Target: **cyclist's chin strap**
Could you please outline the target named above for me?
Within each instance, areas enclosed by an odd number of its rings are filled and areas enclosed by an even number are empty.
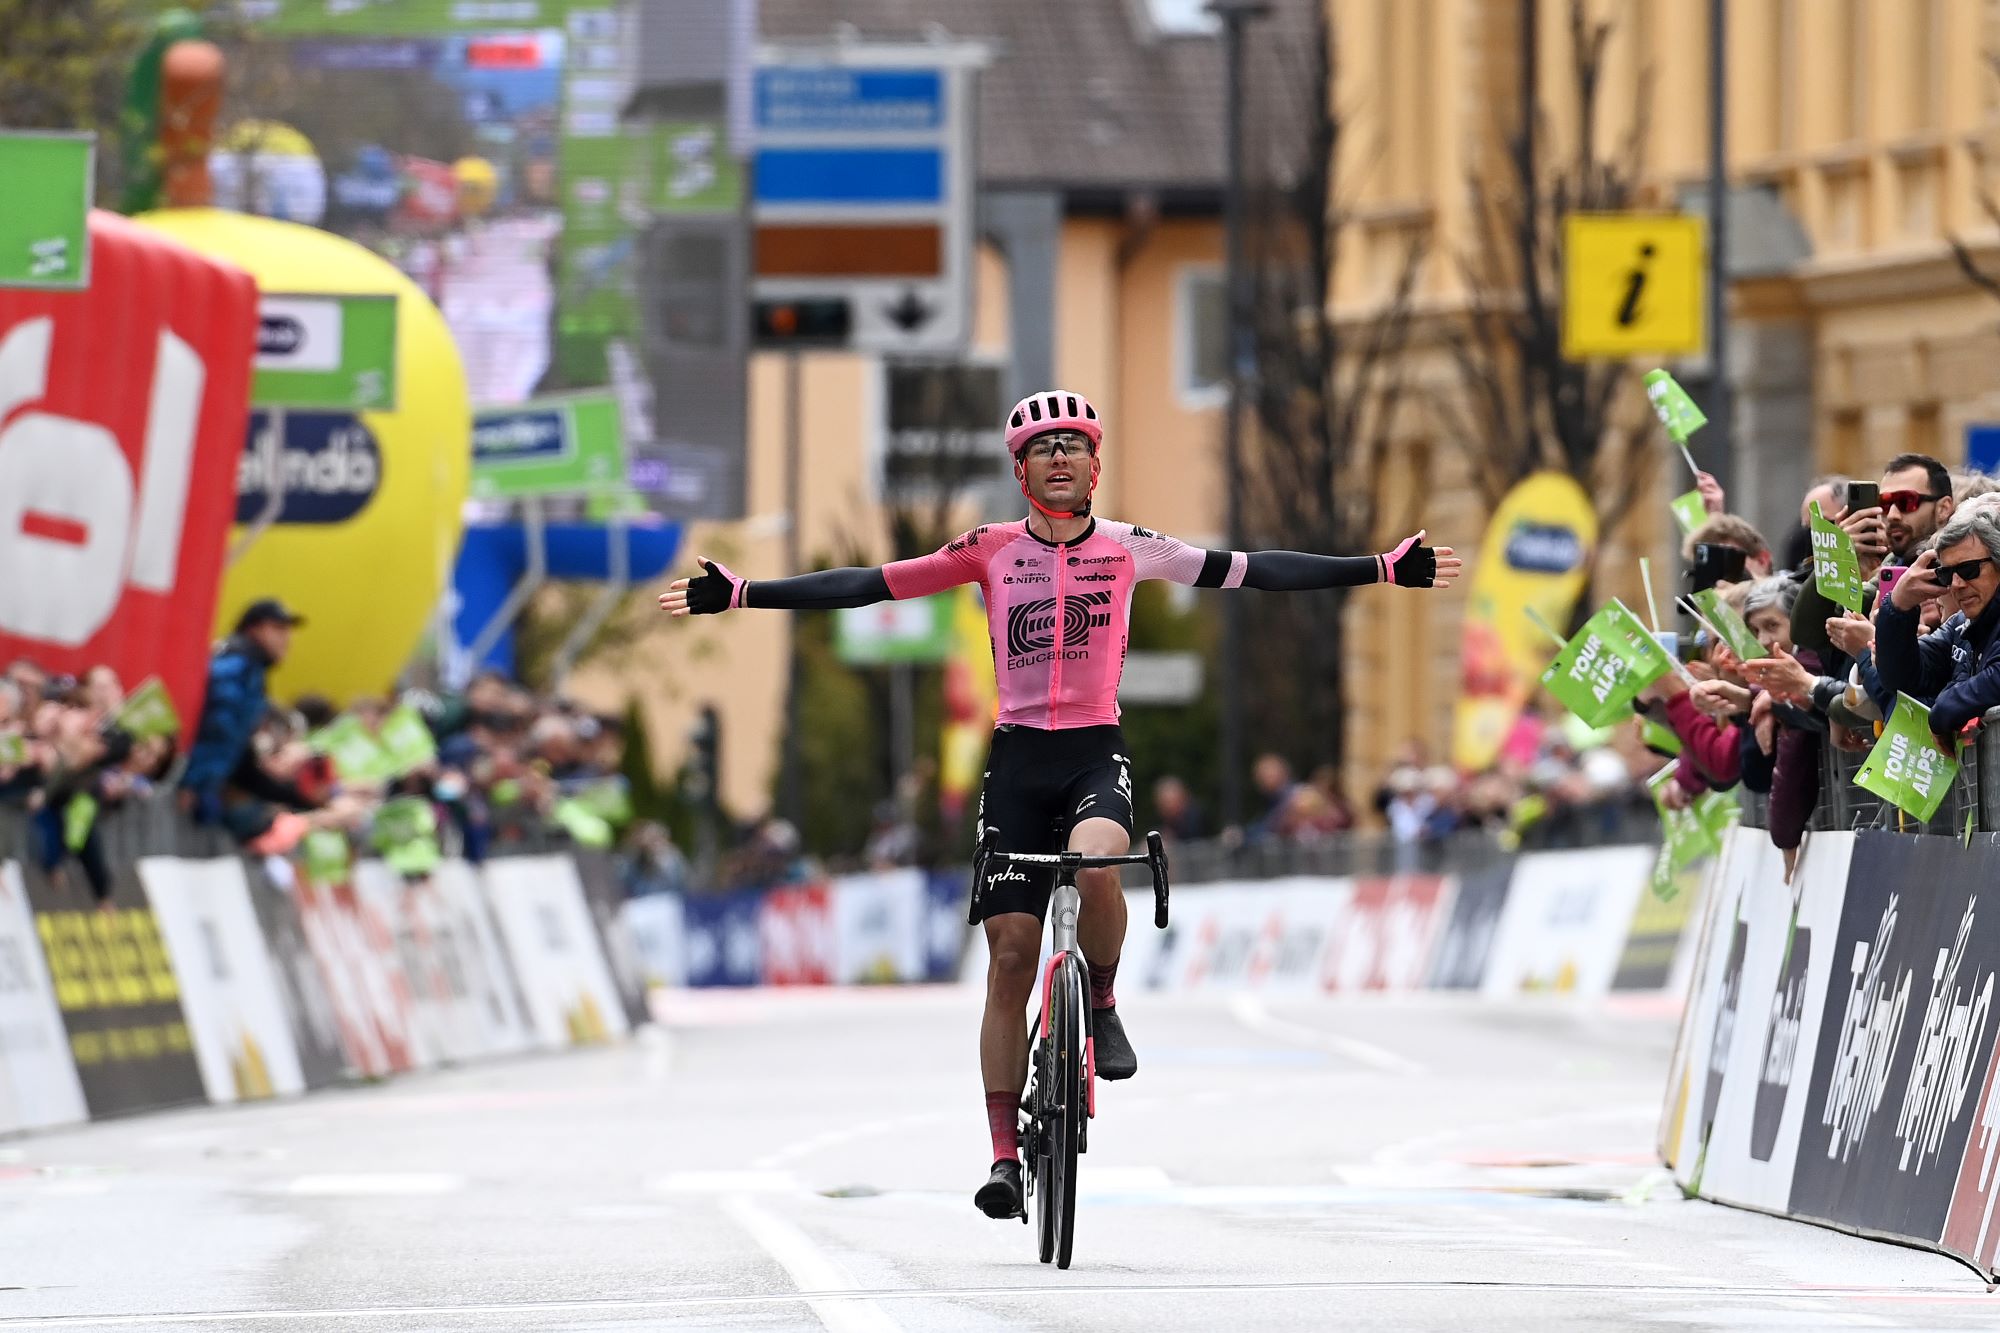
[[[1025,469],[1017,463],[1017,477],[1023,494],[1033,508],[1045,516],[1057,520],[1069,520],[1090,515],[1092,511],[1092,496],[1101,474],[1101,468],[1094,458],[1090,491],[1083,506],[1073,511],[1056,511],[1044,505],[1034,497],[1026,480]]]

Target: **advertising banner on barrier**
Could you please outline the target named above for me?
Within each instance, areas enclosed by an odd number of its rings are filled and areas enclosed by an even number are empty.
[[[1690,1106],[1678,1155],[1687,1165],[1688,1181],[1708,1197],[1776,1212],[1787,1208],[1807,1112],[1807,1086],[1828,990],[1838,959],[1831,946],[1839,925],[1854,844],[1853,834],[1825,833],[1808,840],[1790,885],[1785,884],[1783,856],[1760,830],[1728,835],[1734,844],[1726,867],[1731,883],[1716,886],[1733,900],[1731,912],[1714,938],[1727,944],[1710,995],[1703,997],[1698,1036],[1705,1055],[1691,1066]]]
[[[174,968],[202,1079],[211,1102],[227,1103],[303,1093],[306,1084],[291,1029],[252,905],[242,862],[233,856],[199,860],[159,856],[140,859],[138,870]]]
[[[320,883],[302,875],[294,888],[294,898],[307,943],[320,966],[350,1069],[367,1077],[379,1077],[417,1067],[411,988],[388,923],[358,895],[351,882]]]
[[[290,1027],[303,1078],[308,1089],[327,1086],[341,1079],[348,1065],[336,1009],[325,975],[308,942],[292,890],[296,878],[288,878],[284,886],[271,882],[263,858],[245,858],[243,864],[250,887],[249,895]],[[288,872],[292,869],[284,862],[277,863]]]
[[[521,984],[528,1011],[540,1044],[549,1047],[594,1043],[626,1035],[630,1027],[574,864],[564,855],[495,858],[482,867],[487,892]]]
[[[619,873],[609,853],[576,846],[567,854],[576,868],[590,916],[629,1025],[634,1028],[649,1021],[644,965],[621,912],[626,897]]]
[[[761,895],[752,889],[733,893],[692,895],[684,901],[684,926],[686,934],[686,979],[689,986],[755,986],[762,976],[761,942],[759,920]]]
[[[1995,1043],[1994,990],[2000,947],[2000,836],[1980,835],[1970,842],[1866,830],[1858,836],[1833,956],[1837,969],[1825,1003],[1789,1208],[1794,1213],[1935,1244],[1942,1238]]]
[[[965,948],[968,927],[965,920],[966,898],[969,891],[969,873],[955,871],[933,872],[926,877],[927,910],[925,933],[925,946],[928,960],[926,976],[932,981],[948,981],[957,975],[960,961]]]
[[[79,1122],[88,1117],[83,1090],[71,1057],[69,1043],[17,864],[0,860],[0,1134]]]
[[[202,1101],[206,1097],[174,969],[133,866],[114,865],[114,913],[80,908],[78,895],[57,891],[34,863],[21,863],[20,870],[86,1102],[93,1118]]]
[[[1989,1059],[1975,1108],[1973,1127],[1955,1187],[1943,1239],[1946,1249],[1968,1258],[1990,1275],[2000,1266],[2000,1043],[1996,1043],[1994,1055]]]
[[[1637,901],[1650,873],[1655,853],[1650,847],[1620,847],[1527,854],[1516,862],[1506,905],[1494,940],[1481,991],[1491,999],[1524,992],[1548,992],[1594,997],[1607,991],[1616,969]]]
[[[871,874],[840,876],[834,881],[831,899],[834,948],[834,979],[842,984],[920,981],[928,975],[926,916],[928,903],[923,872],[913,868]]]
[[[684,917],[683,899],[678,894],[658,893],[628,901],[623,908],[623,915],[650,985],[673,987],[688,985],[687,951],[688,947]]]
[[[475,868],[460,859],[442,861],[430,878],[427,889],[418,895],[418,919],[432,947],[446,959],[445,970],[458,974],[474,1015],[479,1055],[509,1054],[532,1048],[535,1038],[519,983]]]
[[[1513,871],[1513,859],[1509,858],[1497,864],[1457,877],[1449,915],[1445,920],[1433,956],[1427,984],[1433,989],[1474,990],[1483,984],[1485,970],[1505,906]]]
[[[1268,881],[1232,882],[1201,886],[1174,897],[1171,923],[1150,968],[1149,984],[1170,989],[1234,988],[1313,990],[1322,985],[1323,959],[1353,895],[1353,880],[1295,877]],[[1150,895],[1139,920],[1150,920]]]
[[[1450,917],[1451,897],[1449,882],[1435,875],[1401,875],[1390,878],[1363,878],[1356,881],[1347,907],[1326,945],[1321,972],[1322,986],[1334,992],[1413,990],[1424,986],[1442,925]]]
[[[825,884],[787,886],[766,891],[759,905],[757,921],[760,947],[762,984],[779,986],[826,985],[835,979],[835,939],[830,888]]]
[[[1712,855],[1673,871],[1667,877],[1668,894],[1664,897],[1654,890],[1660,879],[1660,866],[1657,862],[1645,893],[1641,894],[1627,933],[1624,948],[1611,984],[1613,990],[1653,990],[1668,988],[1684,991],[1684,984],[1670,987],[1672,981],[1686,982],[1685,969],[1692,964],[1693,949],[1686,942],[1688,922],[1696,916],[1701,891]]]
[[[440,940],[422,911],[417,892],[406,891],[402,875],[382,860],[357,861],[351,869],[351,888],[364,920],[376,924],[391,939],[398,972],[406,988],[410,1060],[419,1069],[469,1059],[484,1051],[477,1011],[456,972],[458,961],[451,941]]]

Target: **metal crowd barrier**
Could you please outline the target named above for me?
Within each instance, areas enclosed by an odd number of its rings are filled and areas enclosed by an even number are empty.
[[[1821,747],[1821,793],[1808,827],[1814,831],[1855,831],[1873,829],[1958,837],[1965,833],[1969,817],[1975,831],[2000,831],[2000,707],[1985,714],[1974,742],[1959,755],[1960,769],[1935,817],[1922,823],[1854,783],[1867,757],[1867,752],[1841,751],[1828,742]],[[1768,828],[1769,797],[1739,788],[1743,824]],[[1996,781],[1982,781],[1982,773],[1994,773]]]

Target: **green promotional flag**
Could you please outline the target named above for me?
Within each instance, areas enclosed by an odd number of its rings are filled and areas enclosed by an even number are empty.
[[[1665,651],[1644,625],[1616,598],[1590,618],[1543,673],[1540,682],[1560,702],[1590,727],[1602,727],[1627,713],[1636,694],[1671,669]]]
[[[1727,793],[1711,791],[1698,798],[1693,805],[1694,813],[1707,831],[1715,850],[1719,850],[1725,833],[1739,822],[1741,815],[1741,804]]]
[[[70,800],[64,812],[64,845],[72,853],[80,852],[89,838],[99,812],[99,804],[95,797],[87,793],[79,793]]]
[[[1721,636],[1740,661],[1758,660],[1769,655],[1740,614],[1713,589],[1707,589],[1695,594],[1692,599],[1700,611],[1701,615]]]
[[[1851,535],[1841,527],[1825,517],[1817,500],[1811,506],[1810,523],[1815,582],[1820,592],[1829,600],[1859,614],[1864,611],[1863,584],[1858,557]]]
[[[1676,733],[1653,718],[1640,715],[1642,741],[1650,748],[1670,756],[1678,757],[1684,746]]]
[[[110,720],[112,725],[139,740],[161,737],[176,737],[182,728],[179,716],[160,679],[149,678],[127,697]]]
[[[359,719],[350,714],[341,716],[308,738],[309,747],[332,758],[336,772],[342,781],[377,785],[395,776],[394,765],[382,743]]]
[[[371,843],[387,862],[402,875],[413,878],[428,875],[442,859],[437,833],[436,812],[428,800],[416,797],[400,797],[385,803],[376,814],[371,831]]]
[[[1681,495],[1671,500],[1671,510],[1684,535],[1690,535],[1703,526],[1708,520],[1706,505],[1699,489]]]
[[[1683,388],[1663,369],[1656,369],[1643,376],[1647,395],[1663,425],[1677,444],[1685,444],[1686,440],[1707,423],[1707,419]]]
[[[1650,886],[1655,896],[1663,901],[1671,899],[1679,891],[1674,876],[1683,868],[1713,851],[1708,832],[1692,809],[1673,809],[1665,803],[1665,793],[1674,785],[1676,765],[1667,765],[1657,772],[1646,782],[1661,824],[1662,844],[1654,865]]]
[[[437,756],[435,740],[421,713],[412,705],[405,703],[390,711],[382,722],[377,738],[395,777],[432,764]]]
[[[612,825],[623,825],[631,822],[633,811],[627,784],[624,779],[613,777],[593,784],[577,793],[575,798],[586,810]]]
[[[321,829],[310,832],[303,838],[302,849],[307,879],[316,885],[331,885],[343,882],[347,878],[352,858],[351,846],[346,835],[338,831]]]
[[[0,732],[0,768],[17,768],[25,764],[27,759],[27,746],[25,738],[17,732]]]
[[[557,803],[552,813],[554,818],[578,845],[598,850],[610,849],[615,839],[611,824],[576,798],[566,798]]]
[[[1935,749],[1929,724],[1930,709],[1900,692],[1889,722],[1856,777],[1854,783],[1925,823],[1934,818],[1959,770],[1958,760]]]
[[[95,137],[88,133],[33,131],[0,132],[0,222],[0,287],[79,290],[90,286],[90,249],[88,220],[93,200]]]

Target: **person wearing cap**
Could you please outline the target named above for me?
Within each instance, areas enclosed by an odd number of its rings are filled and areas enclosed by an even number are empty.
[[[293,629],[305,623],[279,600],[268,598],[252,602],[239,617],[234,634],[222,644],[212,659],[202,712],[181,785],[183,809],[203,823],[225,823],[246,842],[264,832],[271,821],[256,809],[243,812],[252,817],[248,822],[234,813],[225,799],[226,789],[235,788],[254,797],[295,806],[307,804],[298,792],[264,774],[252,749],[252,737],[268,709],[267,675],[287,654]],[[250,829],[250,822],[263,822],[266,828]]]

